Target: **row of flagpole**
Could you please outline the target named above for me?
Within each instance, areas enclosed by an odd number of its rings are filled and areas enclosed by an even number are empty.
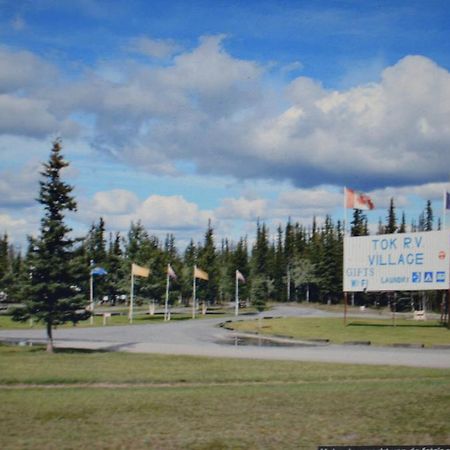
[[[131,276],[130,297],[128,318],[130,323],[133,323],[134,311],[134,292],[135,276],[148,278],[151,272],[149,268],[140,266],[132,262],[131,269]],[[208,273],[194,265],[193,278],[192,316],[195,320],[197,307],[197,297],[196,299],[197,284],[196,280],[200,279],[205,281],[209,281],[209,277]],[[176,280],[177,276],[170,264],[168,264],[166,274],[166,284],[164,308],[164,321],[170,320],[169,301],[170,279]],[[106,270],[100,267],[93,267],[90,272],[90,303],[89,307],[91,312],[91,324],[93,324],[94,308],[94,276],[103,275],[107,274]],[[235,315],[239,315],[239,281],[245,282],[245,278],[239,270],[236,270],[235,277],[235,300],[236,304],[235,309]],[[93,266],[93,260],[90,265]]]

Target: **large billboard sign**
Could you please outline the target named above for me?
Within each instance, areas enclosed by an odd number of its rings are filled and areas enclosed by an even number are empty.
[[[449,269],[450,235],[449,231],[431,231],[427,232],[394,234],[353,237],[344,237],[344,263],[343,286],[344,292],[373,291],[413,291],[449,289]]]

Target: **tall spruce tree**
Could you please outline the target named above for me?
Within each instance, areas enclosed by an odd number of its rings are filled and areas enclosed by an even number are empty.
[[[198,285],[199,295],[204,298],[205,301],[211,304],[215,303],[218,297],[218,275],[217,258],[214,240],[214,230],[212,226],[211,220],[209,220],[206,232],[205,231],[204,244],[200,249],[198,258],[200,267],[208,273],[209,279],[207,283],[202,283]]]
[[[269,277],[268,262],[270,258],[270,248],[268,240],[268,229],[264,223],[261,225],[258,220],[257,224],[256,237],[256,241],[253,246],[251,258],[251,283],[250,292],[253,305],[260,311],[265,309],[266,302],[272,290],[273,282]]]
[[[427,200],[427,201],[424,214],[425,218],[424,231],[432,231],[433,229],[433,223],[434,219],[433,215],[432,204],[430,200]]]
[[[40,183],[40,193],[37,201],[44,207],[44,214],[41,220],[40,233],[38,239],[30,239],[30,254],[31,272],[24,292],[26,300],[24,307],[16,310],[13,317],[17,320],[25,320],[32,318],[45,324],[47,335],[47,352],[53,352],[53,338],[52,331],[54,326],[68,322],[76,322],[88,317],[89,313],[84,309],[86,301],[84,295],[80,294],[75,284],[76,277],[71,262],[74,244],[74,240],[69,237],[71,230],[65,223],[65,211],[75,211],[77,207],[75,199],[71,194],[73,188],[61,180],[61,171],[70,164],[65,161],[61,152],[62,148],[60,140],[55,140],[53,145],[48,163],[43,164],[42,179]]]
[[[1,239],[0,237],[0,291],[3,294],[0,294],[0,301],[2,301],[6,295],[6,283],[5,281],[10,270],[9,246],[8,239],[8,235],[5,233]]]
[[[394,233],[397,231],[397,221],[394,202],[393,198],[390,199],[390,204],[388,212],[387,221],[385,229],[385,233],[389,234]]]
[[[364,236],[368,234],[367,231],[367,218],[360,209],[354,209],[353,212],[353,218],[351,222],[351,236]]]

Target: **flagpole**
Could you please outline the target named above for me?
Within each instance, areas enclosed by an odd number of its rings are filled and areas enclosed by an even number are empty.
[[[344,185],[344,242],[343,251],[345,254],[345,239],[347,236],[347,219],[348,221],[347,212],[347,189]],[[347,296],[347,292],[344,291],[343,296],[344,294],[344,326],[346,326],[347,318],[347,300],[348,302]],[[344,257],[344,262],[345,260],[345,255]]]
[[[94,323],[94,300],[93,289],[94,291],[93,284],[93,277],[92,270],[91,268],[90,281],[90,308],[91,312],[90,323],[92,326]]]
[[[134,276],[132,272],[131,276],[131,280],[130,297],[129,316],[129,323],[132,324],[133,320],[133,311],[134,293]]]
[[[443,221],[443,228],[441,229],[445,230],[446,228],[446,201],[447,193],[445,189],[443,192],[443,211],[442,215]]]
[[[344,236],[348,235],[347,234],[347,212],[346,195],[346,188],[344,185]]]
[[[170,284],[169,277],[169,264],[167,268],[166,288],[165,305],[164,320],[167,321],[168,319],[168,306],[169,288],[169,282]]]
[[[235,276],[235,316],[238,316],[239,312],[239,289],[238,272],[236,269]]]
[[[193,288],[193,305],[192,314],[192,318],[195,319],[195,315],[196,311],[195,312],[196,306],[196,269],[196,265],[194,265]]]

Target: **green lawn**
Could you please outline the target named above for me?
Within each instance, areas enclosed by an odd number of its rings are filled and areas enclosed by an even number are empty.
[[[436,345],[450,345],[450,331],[436,321],[417,321],[401,319],[395,319],[395,327],[392,319],[360,319],[348,318],[346,327],[342,318],[304,318],[292,317],[245,321],[228,323],[227,327],[238,331],[290,337],[301,340],[327,339],[334,343],[338,343],[362,341],[369,341],[374,345],[384,345],[413,343],[427,346]]]
[[[94,322],[93,326],[99,326],[124,325],[129,324],[128,311],[122,308],[120,309],[104,309],[105,312],[114,311],[116,314],[109,317],[104,320],[103,316],[99,315],[94,315]],[[9,329],[44,328],[44,324],[35,322],[31,323],[30,321],[22,322],[14,322],[9,315],[0,315],[0,329]],[[154,315],[147,314],[148,308],[135,310],[133,324],[139,325],[156,322],[164,320],[164,315],[160,312]],[[197,319],[216,317],[226,317],[227,310],[217,310],[209,310],[206,315],[202,315],[200,310],[196,315]],[[180,320],[187,320],[192,318],[192,314],[189,310],[183,313],[171,313],[171,320],[175,321]],[[76,327],[88,327],[92,326],[89,318],[88,320],[77,323]],[[69,327],[73,327],[73,324],[69,323],[61,326],[65,328]],[[96,312],[101,313],[101,308]]]
[[[450,370],[382,367],[242,360],[61,350],[53,355],[47,355],[42,349],[0,346],[0,448],[12,449],[216,449],[316,449],[319,444],[450,444],[450,424],[448,420],[450,405]]]

